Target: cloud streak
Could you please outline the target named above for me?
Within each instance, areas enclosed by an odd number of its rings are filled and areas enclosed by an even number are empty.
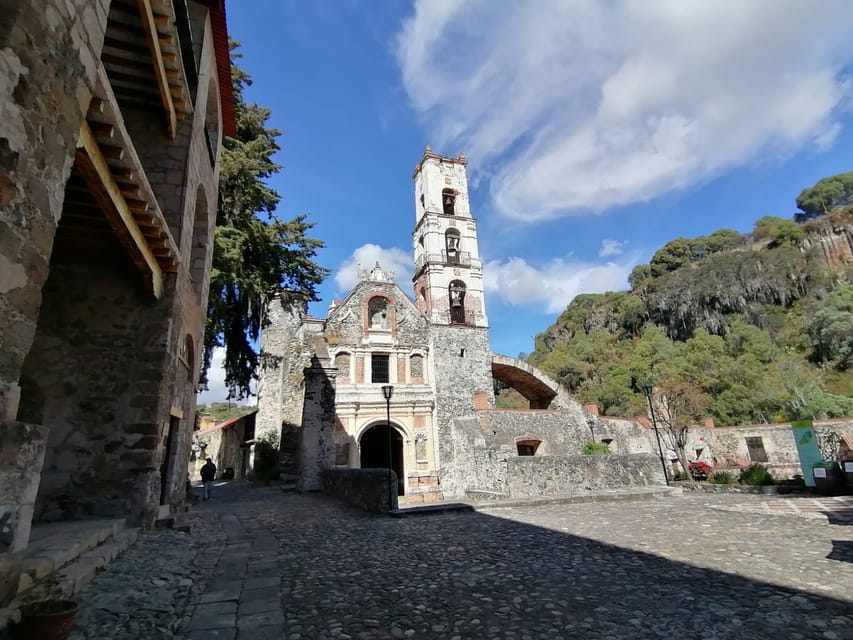
[[[632,256],[623,261],[598,264],[567,258],[556,258],[540,266],[534,266],[522,258],[514,257],[505,260],[488,262],[484,269],[484,281],[486,292],[492,297],[512,306],[534,306],[548,313],[561,312],[575,296],[581,293],[596,293],[627,288],[627,277],[638,261],[638,256]]]
[[[488,180],[493,206],[504,215],[532,221],[605,209],[644,201],[697,184],[749,162],[831,145],[840,128],[839,114],[852,103],[853,81],[843,73],[853,59],[853,44],[847,28],[853,21],[853,3],[837,0],[806,3],[795,0],[762,0],[724,4],[682,0],[591,2],[576,0],[543,0],[533,3],[504,3],[498,11],[491,0],[417,0],[414,15],[404,23],[397,40],[397,56],[406,93],[432,135],[434,148],[453,154],[465,150],[478,177]]]

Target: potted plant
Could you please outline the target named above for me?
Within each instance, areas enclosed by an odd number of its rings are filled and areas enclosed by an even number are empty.
[[[12,637],[18,640],[66,640],[71,632],[78,609],[78,603],[65,594],[61,583],[65,578],[64,574],[57,574],[35,587],[22,604],[20,621],[11,628]]]
[[[708,474],[712,471],[712,467],[703,461],[695,461],[688,464],[688,469],[694,480],[699,481],[707,480]]]

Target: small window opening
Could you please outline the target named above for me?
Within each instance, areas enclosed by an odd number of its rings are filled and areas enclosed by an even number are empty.
[[[767,462],[768,458],[764,447],[762,437],[746,437],[746,443],[749,457],[752,462]]]
[[[422,208],[425,208],[425,197],[423,193],[420,196],[420,203]]]
[[[389,355],[385,354],[371,354],[371,381],[374,383],[386,383],[390,382],[389,375]]]
[[[442,200],[443,210],[444,214],[449,215],[455,215],[455,204],[456,194],[454,190],[450,189],[444,189],[442,192]]]
[[[465,357],[465,348],[461,348],[463,349],[460,349],[460,357]]]
[[[516,443],[518,455],[521,456],[535,456],[537,450],[541,443],[539,440],[523,440]]]
[[[613,439],[611,438],[603,438],[602,437],[601,442],[609,446],[613,441]]]

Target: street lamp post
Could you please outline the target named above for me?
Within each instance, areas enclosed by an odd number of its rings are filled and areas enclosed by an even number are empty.
[[[659,452],[659,456],[667,486],[669,485],[669,476],[667,472],[667,468],[665,463],[658,427],[656,421],[656,417],[652,401],[653,384],[647,382],[642,385],[643,392],[647,399],[649,408],[657,443]]]
[[[386,401],[386,422],[388,442],[388,489],[389,511],[393,510],[392,474],[392,461],[393,457],[392,448],[392,440],[390,420],[390,401],[392,397],[394,389],[393,385],[383,385],[381,390]]]

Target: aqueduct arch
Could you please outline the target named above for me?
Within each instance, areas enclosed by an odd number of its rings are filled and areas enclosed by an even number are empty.
[[[493,378],[506,384],[520,393],[530,404],[530,409],[554,409],[567,408],[570,401],[567,394],[557,382],[536,368],[518,359],[498,354],[492,353],[492,372]]]

